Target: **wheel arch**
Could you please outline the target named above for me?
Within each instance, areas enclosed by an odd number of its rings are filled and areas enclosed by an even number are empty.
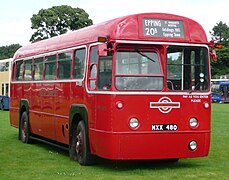
[[[26,111],[26,112],[29,118],[29,101],[26,99],[21,99],[20,103],[19,112],[20,113],[19,116],[19,121],[21,117],[21,116],[24,111]]]
[[[74,150],[71,148],[72,144],[72,140],[74,131],[76,128],[78,124],[81,120],[84,121],[86,130],[87,137],[88,139],[88,111],[86,105],[82,104],[75,104],[71,106],[69,114],[69,148],[70,158],[73,159],[72,156],[75,153],[71,151]]]
[[[19,121],[18,119],[19,125],[19,129],[18,138],[20,141],[20,131],[21,133],[20,129],[21,119],[23,112],[26,112],[28,116],[28,122],[29,120],[29,101],[26,99],[21,99],[20,103],[19,112]]]

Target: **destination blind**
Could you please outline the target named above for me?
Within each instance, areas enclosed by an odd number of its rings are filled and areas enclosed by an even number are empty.
[[[167,20],[147,18],[143,18],[143,28],[144,36],[158,37],[169,38],[183,38],[185,37],[184,32],[184,22],[180,20]]]

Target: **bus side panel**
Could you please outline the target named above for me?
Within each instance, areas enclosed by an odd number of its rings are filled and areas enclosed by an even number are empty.
[[[42,102],[40,98],[40,91],[42,86],[41,83],[34,83],[31,85],[32,89],[31,93],[32,99],[29,104],[30,122],[30,130],[32,134],[41,135],[42,135],[40,131],[41,127],[41,126],[40,122],[42,117],[41,106],[41,102]]]
[[[54,115],[53,117],[54,111],[54,100],[56,95],[55,90],[55,82],[47,82],[49,83],[43,82],[42,84],[42,88],[40,93],[41,105],[42,109],[41,110],[42,114],[43,114],[39,122],[40,122],[40,128],[41,126],[40,132],[41,130],[41,135],[46,138],[53,140],[55,140],[55,132]]]
[[[107,94],[99,95],[95,95],[96,101],[95,112],[96,110],[96,124],[95,128],[98,130],[107,131],[112,131],[112,130],[114,126],[112,123],[112,117],[111,106],[115,106],[115,102],[113,101],[112,100],[112,96]],[[118,114],[115,116],[119,116]],[[114,121],[113,123],[115,123]]]
[[[30,119],[31,133],[47,138],[53,140],[55,140],[54,119],[53,113],[54,111],[54,105],[53,107],[54,101],[54,94],[55,96],[54,89],[54,83],[34,83],[32,87],[33,87],[32,98],[30,106]]]
[[[20,102],[22,90],[22,85],[20,84],[15,83],[11,84],[11,97],[10,104],[11,104],[10,111],[10,122],[11,126],[16,127],[18,128],[19,126],[19,117],[20,119],[19,114],[20,116],[19,112]]]
[[[56,141],[66,144],[70,143],[69,142],[69,113],[71,100],[70,95],[71,97],[70,87],[70,83],[66,82],[59,82],[55,84],[55,92],[56,94],[54,102],[54,113],[55,131],[55,135]]]
[[[112,145],[112,138],[117,138],[114,136],[105,136],[101,138],[99,135],[105,134],[103,132],[111,132],[112,130],[115,122],[112,121],[112,117],[111,106],[116,104],[115,103],[111,98],[113,97],[110,95],[104,95],[106,94],[101,95],[97,94],[90,98],[94,98],[94,100],[90,99],[91,104],[95,103],[94,107],[89,108],[89,122],[90,122],[89,127],[89,140],[91,149],[91,153],[100,154],[102,151],[102,155],[103,154],[107,152],[108,153],[114,149]],[[110,146],[109,144],[105,149],[103,142],[109,142],[110,142]],[[90,110],[94,109],[94,114],[93,116],[93,111],[90,111]],[[108,150],[106,149],[110,147],[112,148],[107,151]],[[96,133],[94,132],[100,132],[102,133]],[[119,116],[118,114],[115,116]]]
[[[11,108],[10,109],[10,124],[13,128],[14,127],[18,128],[19,126],[19,109]]]

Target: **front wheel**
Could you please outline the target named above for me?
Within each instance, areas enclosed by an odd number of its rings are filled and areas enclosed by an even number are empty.
[[[19,131],[19,139],[24,143],[30,143],[30,139],[29,138],[30,134],[29,127],[29,123],[28,116],[26,112],[23,112],[21,117]]]
[[[82,165],[89,165],[93,164],[93,157],[90,153],[89,148],[89,144],[87,135],[85,125],[86,124],[82,121],[80,121],[77,126],[76,130],[76,134],[75,139],[76,137],[75,146],[76,155],[78,162]]]

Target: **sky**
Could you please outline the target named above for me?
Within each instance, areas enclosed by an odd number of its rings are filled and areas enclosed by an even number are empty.
[[[4,46],[14,44],[26,45],[30,44],[29,40],[35,30],[31,29],[31,18],[33,14],[37,14],[40,9],[46,9],[54,6],[67,5],[77,8],[78,7],[84,9],[89,14],[89,18],[92,19],[94,24],[130,14],[155,12],[175,14],[188,17],[200,23],[203,27],[210,42],[211,37],[209,33],[215,25],[221,21],[229,26],[229,14],[228,10],[229,4],[229,0],[113,0],[115,1],[107,0],[8,0],[0,2],[0,46]]]

